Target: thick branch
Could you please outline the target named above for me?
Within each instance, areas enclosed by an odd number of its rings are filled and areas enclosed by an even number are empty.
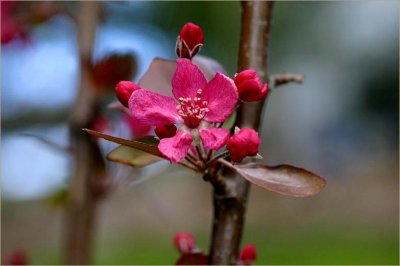
[[[237,264],[237,260],[244,222],[249,186],[248,182],[229,168],[223,168],[222,172],[226,182],[227,189],[222,192],[219,190],[214,190],[214,217],[212,237],[212,242],[210,248],[210,264]],[[238,71],[250,68],[256,69],[260,77],[263,81],[267,81],[267,51],[272,8],[272,2],[256,1],[242,1],[242,24],[240,44]],[[259,127],[264,101],[245,103],[239,107],[236,125],[240,127],[248,127],[257,129]]]
[[[104,193],[106,177],[105,170],[105,164],[95,139],[89,135],[84,133],[82,129],[90,126],[95,117],[98,115],[101,95],[94,87],[90,73],[90,63],[95,35],[100,9],[100,2],[80,2],[80,9],[77,20],[81,70],[81,77],[80,88],[70,118],[70,132],[73,161],[73,169],[70,182],[69,199],[66,216],[65,231],[65,257],[64,259],[66,264],[90,264],[91,250],[96,210],[98,201]]]

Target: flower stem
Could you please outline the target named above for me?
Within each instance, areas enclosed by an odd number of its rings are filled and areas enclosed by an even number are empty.
[[[222,154],[217,155],[213,158],[212,159],[207,161],[207,167],[212,165],[215,162],[220,159],[228,156],[229,155],[229,151],[225,151],[225,152],[220,153]],[[221,162],[223,161],[227,162],[225,160],[221,160]]]

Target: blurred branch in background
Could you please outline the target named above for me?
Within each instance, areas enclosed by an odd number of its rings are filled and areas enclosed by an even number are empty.
[[[70,132],[73,160],[73,169],[70,183],[69,196],[65,224],[65,254],[64,263],[69,264],[90,264],[91,260],[91,250],[95,226],[95,222],[97,203],[105,191],[106,182],[105,163],[95,139],[83,133],[82,128],[90,126],[99,113],[101,95],[99,91],[95,89],[90,71],[90,64],[92,57],[92,53],[97,25],[99,19],[101,4],[100,2],[81,2],[79,9],[77,20],[79,51],[81,70],[81,74],[80,89],[73,107],[70,119]]]

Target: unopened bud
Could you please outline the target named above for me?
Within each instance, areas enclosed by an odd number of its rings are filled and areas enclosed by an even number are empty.
[[[240,253],[240,260],[243,265],[251,265],[256,259],[257,255],[255,246],[251,244],[246,244],[242,249]]]
[[[168,125],[159,126],[155,128],[155,134],[161,139],[165,138],[169,138],[175,136],[176,134],[177,129],[175,125],[173,124],[166,124]]]
[[[268,83],[262,84],[262,83],[256,71],[252,69],[248,69],[243,71],[239,73],[234,77],[234,81],[239,93],[239,98],[243,101],[248,102],[257,101],[263,99],[266,95],[268,91]]]
[[[204,41],[204,35],[201,27],[192,23],[188,22],[183,26],[179,35],[177,39],[176,48],[176,53],[178,57],[182,58],[186,58],[190,59],[198,53]]]
[[[28,263],[28,257],[26,252],[24,251],[26,250],[16,250],[7,257],[6,257],[2,263],[2,264],[7,265],[27,265]]]
[[[195,249],[195,239],[193,235],[187,232],[183,232],[183,231],[175,234],[174,240],[174,244],[178,251],[182,254],[186,254],[191,253],[192,250]]]
[[[231,137],[229,139],[226,146],[229,152],[231,160],[239,163],[247,156],[256,156],[258,153],[258,148],[261,143],[258,133],[254,130],[249,128],[243,128],[239,130],[240,131],[235,130],[235,134]]]
[[[118,99],[125,107],[128,107],[128,102],[130,97],[133,92],[141,88],[140,87],[140,86],[130,81],[120,81],[116,86],[115,88],[115,92]]]

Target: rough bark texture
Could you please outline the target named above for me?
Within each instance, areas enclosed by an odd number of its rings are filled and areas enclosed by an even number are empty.
[[[90,127],[93,120],[98,115],[101,95],[94,87],[90,73],[90,65],[94,40],[100,9],[100,2],[88,2],[80,2],[80,8],[77,19],[78,39],[80,56],[81,74],[80,88],[70,118],[70,130],[71,146],[73,158],[73,168],[70,181],[69,198],[66,215],[65,224],[65,252],[64,263],[69,265],[86,264],[90,264],[93,233],[95,226],[96,207],[99,200],[104,193],[106,176],[105,171],[105,164],[95,139],[82,131],[82,128]]]
[[[219,264],[230,265],[237,264],[240,243],[243,229],[246,207],[249,190],[249,183],[243,178],[228,168],[223,168],[222,173],[226,181],[226,190],[214,189],[213,202],[214,200],[214,217],[210,250],[209,262],[214,265]],[[251,68],[256,70],[263,81],[267,81],[267,51],[272,7],[273,3],[269,1],[242,1],[242,25],[240,43],[238,71]],[[260,122],[264,101],[241,104],[238,113],[236,124],[239,128],[248,127],[258,129]]]

